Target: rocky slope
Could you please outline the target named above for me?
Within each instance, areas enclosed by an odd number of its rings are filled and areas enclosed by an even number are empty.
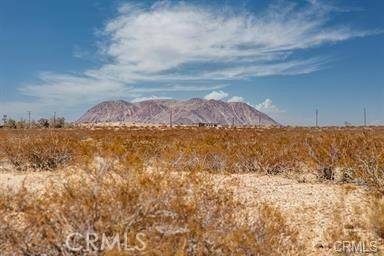
[[[239,102],[226,102],[218,100],[207,100],[196,98],[184,101],[172,100],[150,100],[134,103],[121,100],[115,101],[108,101],[98,104],[87,111],[84,115],[79,118],[78,123],[124,122],[139,123],[164,124],[168,124],[170,119],[171,111],[174,124],[191,124],[203,122],[204,123],[217,123],[223,125],[229,125],[234,122],[237,125],[255,125],[259,124],[266,125],[278,125],[278,123],[268,116],[245,103]]]

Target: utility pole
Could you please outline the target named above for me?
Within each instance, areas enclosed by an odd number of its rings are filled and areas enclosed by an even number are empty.
[[[233,116],[232,121],[232,127],[235,127],[235,118]]]
[[[170,109],[170,128],[172,128],[173,124],[173,116],[172,109]]]
[[[316,111],[316,115],[315,113],[316,117],[316,127],[320,126],[319,125],[319,112],[317,108]]]
[[[31,128],[31,111],[28,111],[28,128]]]
[[[364,108],[364,126],[367,126],[367,115],[366,108]]]
[[[261,126],[261,115],[259,115],[259,126]]]
[[[56,126],[56,112],[54,112],[53,121],[53,128],[57,127]]]

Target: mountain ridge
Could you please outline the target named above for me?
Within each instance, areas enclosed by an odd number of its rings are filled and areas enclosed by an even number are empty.
[[[226,102],[219,100],[207,100],[199,98],[193,98],[186,100],[163,99],[147,100],[133,103],[123,100],[104,101],[92,107],[75,122],[80,123],[92,123],[115,122],[125,122],[155,124],[169,124],[171,111],[172,113],[173,124],[180,124],[189,125],[197,123],[216,123],[222,125],[230,125],[233,123],[236,125],[280,125],[276,121],[267,115],[257,110],[253,107],[243,102]]]

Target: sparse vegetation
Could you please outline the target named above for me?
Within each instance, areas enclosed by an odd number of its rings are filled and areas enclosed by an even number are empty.
[[[19,171],[24,171],[29,169],[36,170],[53,170],[65,164],[69,164],[75,157],[76,143],[72,137],[56,133],[47,133],[39,135],[25,134],[19,134],[16,136],[7,137],[3,138],[1,142],[2,153],[11,164]]]
[[[133,165],[144,165],[174,171],[207,171],[213,173],[248,173],[253,172],[265,174],[281,174],[288,175],[302,169],[312,172],[320,180],[327,180],[341,182],[355,182],[368,184],[382,192],[384,185],[384,129],[380,128],[327,128],[321,129],[299,128],[277,128],[212,129],[184,128],[171,129],[147,128],[125,128],[110,130],[106,128],[97,130],[77,129],[70,129],[63,131],[25,130],[7,130],[0,133],[2,139],[0,153],[19,169],[23,170],[22,165],[27,166],[36,170],[43,169],[53,170],[65,163],[70,163],[70,159],[76,158],[76,163],[82,163],[95,156],[101,156]]]
[[[100,251],[104,246],[101,239],[96,241],[91,249],[87,250],[84,240],[70,240],[72,248],[82,248],[75,252],[71,251],[64,242],[73,234],[84,237],[90,232],[99,236],[105,235],[111,241],[118,235],[120,244],[126,243],[124,237],[128,238],[128,245],[140,247],[133,254],[172,255],[254,255],[258,253],[262,255],[280,255],[283,249],[288,255],[298,255],[299,244],[296,231],[287,225],[283,216],[273,207],[261,205],[258,221],[250,227],[244,222],[235,221],[241,213],[242,205],[233,200],[230,190],[216,190],[208,175],[192,173],[183,176],[173,177],[166,174],[145,172],[139,169],[119,170],[113,167],[105,169],[88,169],[67,175],[66,182],[59,186],[52,184],[43,194],[37,195],[29,193],[24,189],[16,193],[2,193],[0,197],[0,251],[28,255],[35,255],[45,253],[51,255],[73,254],[82,255]],[[114,247],[104,247],[104,253],[111,253],[119,249],[118,245]],[[141,240],[137,240],[137,234],[142,234]]]
[[[321,183],[352,183],[350,192],[362,185],[367,188],[379,198],[372,210],[371,220],[372,228],[377,236],[383,238],[383,205],[382,201],[384,180],[384,128],[378,128],[255,128],[215,129],[180,127],[172,129],[166,128],[117,127],[90,130],[78,128],[58,130],[36,129],[4,129],[0,131],[0,158],[21,172],[32,171],[61,170],[64,176],[60,182],[52,183],[42,191],[31,191],[26,187],[19,191],[2,191],[0,198],[0,251],[17,253],[21,255],[34,255],[44,253],[51,255],[71,254],[76,255],[91,254],[83,248],[75,253],[69,251],[65,244],[66,238],[73,232],[86,236],[87,232],[106,234],[110,238],[117,234],[124,235],[137,246],[143,246],[135,236],[140,233],[145,234],[146,253],[172,255],[297,255],[303,252],[299,231],[289,224],[286,217],[276,208],[265,203],[257,205],[257,213],[250,222],[242,204],[233,197],[231,188],[218,186],[211,180],[214,174],[253,173],[294,177],[296,173],[312,174]],[[334,229],[328,233],[330,241],[346,237],[343,224],[340,229]],[[123,255],[115,248],[96,252],[108,255]],[[99,239],[95,242],[97,249],[103,245]],[[70,240],[78,247],[82,241]]]

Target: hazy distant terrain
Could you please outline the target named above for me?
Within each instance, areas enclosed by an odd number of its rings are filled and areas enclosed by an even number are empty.
[[[173,100],[150,100],[134,103],[127,102],[122,100],[114,101],[105,101],[89,109],[77,122],[82,123],[117,122],[134,122],[139,123],[168,124],[170,121],[170,116],[172,111],[172,119],[174,124],[190,124],[202,122],[205,123],[217,123],[223,125],[230,125],[233,123],[236,125],[278,125],[278,123],[267,115],[257,110],[248,104],[241,102],[226,102],[218,100],[208,100],[197,98],[193,98],[185,101]]]

